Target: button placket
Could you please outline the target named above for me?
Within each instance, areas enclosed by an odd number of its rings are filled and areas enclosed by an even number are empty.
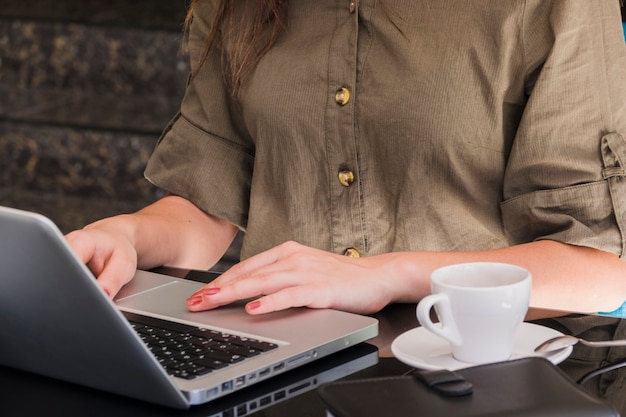
[[[350,0],[343,12],[338,12],[340,17],[332,38],[329,57],[328,86],[329,99],[325,116],[325,129],[327,144],[329,174],[334,176],[330,197],[331,216],[329,223],[332,230],[332,251],[347,256],[361,255],[358,251],[345,249],[363,246],[363,226],[361,221],[360,190],[356,177],[359,171],[356,141],[354,128],[356,88],[358,31],[359,19],[354,13],[359,9],[356,0]]]

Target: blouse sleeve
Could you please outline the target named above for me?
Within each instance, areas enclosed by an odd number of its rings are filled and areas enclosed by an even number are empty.
[[[212,49],[200,70],[196,71],[204,53],[213,13],[214,1],[201,1],[194,12],[188,40],[188,49],[192,70],[197,72],[194,77],[190,77],[179,112],[165,129],[148,163],[145,173],[146,178],[161,189],[186,198],[205,211],[230,222],[243,229],[247,223],[254,148],[229,89],[222,71],[221,54],[217,48]]]
[[[597,0],[572,2],[538,0],[529,2],[523,25],[524,53],[528,77],[526,81],[528,99],[508,161],[501,207],[504,227],[512,242],[518,243],[547,239],[596,248],[625,257],[626,205],[626,48],[621,31],[619,3],[615,1]]]

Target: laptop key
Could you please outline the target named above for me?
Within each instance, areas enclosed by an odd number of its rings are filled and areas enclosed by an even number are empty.
[[[213,372],[213,369],[208,367],[198,366],[197,365],[194,367],[187,371],[197,376],[201,376]]]
[[[262,352],[259,350],[251,349],[251,348],[234,345],[232,347],[228,349],[228,352],[231,353],[237,354],[246,357],[250,357],[255,356],[260,354]]]
[[[173,331],[184,334],[197,329],[197,327],[192,326],[180,323],[173,322],[159,319],[155,318],[127,312],[123,312],[126,318],[132,323],[136,323],[144,325],[150,327],[154,327],[168,330]]]
[[[235,354],[231,354],[227,352],[216,350],[211,351],[207,352],[203,355],[204,357],[227,363],[234,363],[239,362],[245,359],[243,356]]]
[[[206,339],[212,339],[217,336],[221,335],[222,333],[217,331],[204,328],[196,328],[188,333],[190,334],[190,335]]]
[[[225,362],[205,356],[206,357],[199,358],[196,362],[196,364],[200,366],[204,366],[215,370],[220,369],[227,367],[230,363]]]
[[[255,340],[250,340],[245,346],[262,352],[266,352],[277,348],[279,346],[273,343],[272,343]]]

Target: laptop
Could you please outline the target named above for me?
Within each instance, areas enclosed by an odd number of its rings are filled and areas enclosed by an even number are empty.
[[[244,310],[241,302],[205,312],[193,313],[186,309],[185,299],[204,285],[198,282],[140,270],[112,301],[106,295],[84,263],[74,254],[60,231],[51,220],[39,214],[0,206],[0,360],[0,364],[173,408],[185,409],[193,405],[206,403],[375,337],[378,331],[378,322],[375,318],[328,309],[295,308],[259,316],[250,316]],[[174,370],[161,355],[164,350],[174,359]],[[163,347],[148,345],[156,339]],[[199,359],[200,365],[191,365],[193,359]],[[183,361],[180,369],[176,369],[179,359]],[[207,347],[206,353],[195,348]]]

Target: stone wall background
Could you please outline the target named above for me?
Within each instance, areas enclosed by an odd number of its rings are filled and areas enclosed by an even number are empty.
[[[64,234],[102,217],[136,210],[160,197],[160,192],[143,179],[143,168],[162,130],[178,109],[189,70],[187,57],[183,48],[182,28],[188,0],[1,0],[0,5],[0,205],[37,211],[51,218]],[[238,248],[235,244],[224,261],[235,261],[238,257]]]

